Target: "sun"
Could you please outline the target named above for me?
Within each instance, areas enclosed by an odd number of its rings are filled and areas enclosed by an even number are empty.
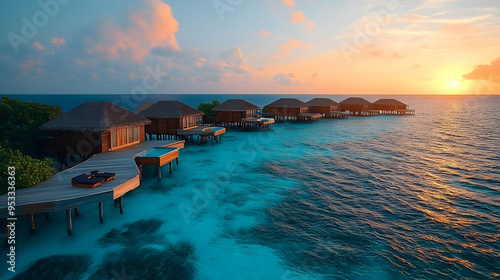
[[[454,87],[458,87],[459,85],[460,84],[456,81],[450,81],[449,84],[449,86]]]

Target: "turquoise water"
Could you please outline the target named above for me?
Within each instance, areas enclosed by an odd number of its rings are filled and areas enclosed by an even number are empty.
[[[342,279],[489,279],[500,273],[500,116],[500,97],[404,97],[417,112],[415,116],[355,117],[341,120],[323,119],[313,123],[277,123],[271,131],[251,132],[228,131],[220,144],[199,146],[190,143],[180,151],[180,164],[174,166],[174,172],[157,182],[154,168],[146,168],[141,186],[125,196],[123,216],[110,200],[104,204],[104,224],[99,224],[97,204],[80,207],[80,217],[73,220],[74,234],[67,237],[65,213],[53,213],[49,222],[42,215],[36,216],[37,233],[30,236],[28,219],[24,216],[18,223],[17,268],[51,276],[68,265],[83,279],[140,279],[155,275],[159,279],[280,279],[287,280]],[[4,266],[0,273],[5,280],[11,277]],[[46,264],[34,263],[45,257]]]
[[[155,148],[145,152],[138,155],[138,157],[160,157],[176,150],[178,149],[176,148],[170,148],[167,147],[163,148]]]

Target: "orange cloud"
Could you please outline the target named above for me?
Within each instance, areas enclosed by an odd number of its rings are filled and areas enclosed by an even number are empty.
[[[259,33],[259,36],[266,37],[271,37],[272,35],[271,33],[265,30],[261,30]]]
[[[57,46],[58,47],[59,47],[66,42],[64,38],[60,37],[52,37],[51,41],[49,42]]]
[[[178,23],[173,16],[170,6],[160,0],[146,0],[145,5],[140,7],[134,7],[130,9],[130,13],[127,18],[129,23],[126,28],[123,29],[111,23],[107,23],[101,36],[100,42],[95,45],[94,50],[112,58],[118,58],[123,55],[132,58],[133,60],[140,61],[146,56],[150,54],[153,48],[165,48],[175,50],[180,50],[177,44],[175,34],[178,29]]]
[[[288,6],[295,7],[295,0],[280,0],[281,2],[282,3]]]
[[[293,24],[300,23],[304,23],[307,31],[311,31],[314,27],[314,22],[311,20],[305,17],[302,11],[299,10],[294,13],[291,18],[291,23]]]
[[[271,57],[274,59],[278,59],[282,58],[289,57],[294,49],[312,49],[314,45],[302,43],[297,40],[292,40],[285,44],[281,44],[278,46],[280,51],[280,53]]]
[[[472,32],[474,29],[474,28],[468,25],[460,23],[448,23],[443,25],[443,30],[447,32],[454,33],[458,33],[460,34]]]
[[[420,15],[416,14],[410,14],[405,17],[405,20],[410,21],[417,21],[423,19],[424,19],[424,17]]]
[[[41,43],[37,41],[36,41],[31,45],[34,47],[39,50],[44,51],[45,49]]]
[[[492,61],[490,65],[476,65],[474,69],[474,70],[467,74],[461,76],[465,79],[468,80],[486,80],[490,79],[493,81],[500,81],[500,58],[497,59],[493,61]]]
[[[138,76],[134,73],[132,72],[127,75],[130,80],[135,80],[137,77]]]
[[[291,22],[294,23],[298,23],[307,21],[306,20],[306,19],[302,11],[299,11],[295,12],[292,16]]]

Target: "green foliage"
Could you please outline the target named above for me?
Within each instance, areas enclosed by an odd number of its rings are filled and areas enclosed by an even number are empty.
[[[216,100],[215,100],[211,102],[213,103],[200,103],[198,107],[198,110],[202,111],[205,115],[205,117],[215,117],[216,115],[216,114],[213,110],[216,106],[220,105],[220,102]]]
[[[8,182],[8,167],[15,167],[15,185],[17,189],[22,188],[28,188],[38,183],[51,177],[56,171],[52,166],[53,162],[52,159],[47,158],[43,159],[36,159],[28,155],[24,155],[18,150],[13,151],[12,149],[0,146],[0,187],[1,185],[0,194],[3,194],[7,192]]]
[[[19,150],[24,154],[35,156],[39,155],[37,148],[37,141],[40,134],[40,126],[46,122],[62,114],[61,108],[52,105],[21,101],[2,96],[0,103],[0,134],[0,144],[15,150]]]

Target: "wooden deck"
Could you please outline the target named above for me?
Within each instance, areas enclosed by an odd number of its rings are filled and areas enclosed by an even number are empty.
[[[188,142],[194,142],[194,136],[198,136],[198,144],[205,143],[212,140],[212,144],[217,143],[222,139],[222,135],[226,132],[226,128],[222,127],[206,126],[198,126],[193,128],[183,129],[178,129],[177,134],[180,138]]]
[[[126,193],[136,188],[140,185],[140,173],[135,161],[134,156],[145,151],[158,147],[171,147],[184,148],[184,141],[147,141],[136,145],[116,151],[105,153],[97,154],[85,161],[73,167],[56,174],[49,179],[42,182],[30,188],[16,190],[16,215],[22,215],[49,212],[73,208],[85,204],[120,198]],[[115,179],[104,183],[100,186],[94,189],[90,188],[74,187],[71,183],[71,178],[84,173],[88,173],[94,170],[99,170],[102,172],[112,172],[117,174]],[[0,218],[4,218],[9,217],[7,206],[7,195],[2,195],[0,199],[4,202],[0,208]]]
[[[202,126],[197,126],[199,127],[195,127],[187,129],[179,129],[177,130],[177,134],[183,136],[193,135],[204,136],[211,136],[213,137],[218,136],[226,132],[226,129],[222,127]]]

